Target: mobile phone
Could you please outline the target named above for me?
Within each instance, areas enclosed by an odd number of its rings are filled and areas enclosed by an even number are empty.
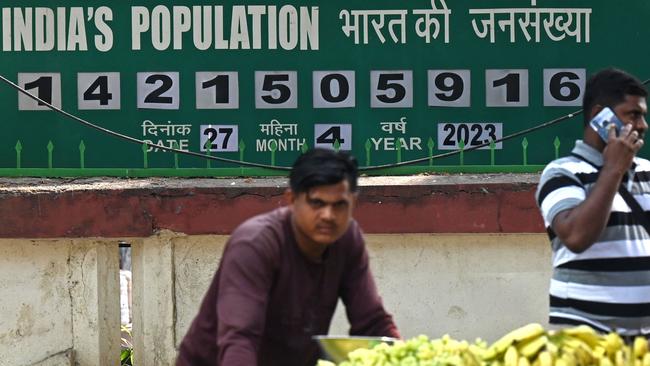
[[[599,135],[606,144],[608,140],[608,128],[611,123],[615,125],[616,134],[618,134],[623,125],[623,124],[613,111],[609,107],[605,107],[590,121],[590,125]]]

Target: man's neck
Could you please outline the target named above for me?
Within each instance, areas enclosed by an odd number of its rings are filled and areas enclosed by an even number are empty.
[[[293,234],[299,250],[309,261],[316,263],[321,263],[323,260],[323,254],[327,248],[324,246],[314,242],[307,237],[297,226],[294,221],[292,216],[291,222],[291,226]]]
[[[605,147],[606,147],[606,143],[600,138],[600,136],[588,127],[586,127],[586,128],[583,135],[583,142],[588,145],[600,152],[602,153]]]

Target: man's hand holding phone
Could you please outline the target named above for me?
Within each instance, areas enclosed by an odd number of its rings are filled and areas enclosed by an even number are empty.
[[[632,124],[624,124],[617,133],[616,124],[610,123],[607,127],[607,144],[603,152],[604,163],[603,170],[610,169],[618,174],[622,177],[630,167],[634,158],[645,142],[639,137],[638,132],[634,130]]]

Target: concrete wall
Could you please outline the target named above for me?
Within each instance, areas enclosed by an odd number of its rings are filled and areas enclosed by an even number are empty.
[[[0,366],[57,365],[103,366],[119,364],[119,296],[118,241],[132,243],[134,326],[136,365],[172,365],[176,349],[195,313],[215,270],[229,232],[246,217],[280,206],[284,181],[218,180],[148,180],[127,181],[83,180],[69,182],[36,180],[0,181],[0,283]],[[530,322],[546,322],[550,268],[550,249],[533,199],[536,177],[475,177],[401,177],[379,182],[364,178],[356,217],[366,232],[372,268],[387,308],[393,313],[403,335],[409,337],[422,333],[437,337],[446,333],[459,338],[472,339],[479,336],[491,340],[516,326]],[[347,333],[347,323],[339,308],[330,333]]]
[[[517,326],[532,322],[546,323],[548,302],[548,285],[550,277],[550,250],[546,236],[539,234],[482,235],[454,235],[410,234],[406,235],[367,235],[366,239],[371,258],[371,267],[386,306],[393,314],[403,336],[408,337],[424,334],[437,337],[447,333],[453,336],[472,340],[477,337],[492,340]],[[176,313],[175,328],[177,346],[188,328],[218,264],[225,237],[180,237],[173,239],[174,253]],[[348,324],[340,306],[331,329],[332,334],[347,334]]]
[[[41,366],[58,365],[115,365],[116,357],[119,353],[119,301],[115,296],[119,291],[119,271],[117,242],[109,243],[93,239],[73,240],[38,240],[0,239],[0,329],[0,366],[36,365]]]

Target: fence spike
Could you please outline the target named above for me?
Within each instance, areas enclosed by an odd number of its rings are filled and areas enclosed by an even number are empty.
[[[85,169],[85,151],[86,149],[85,144],[83,140],[81,140],[79,145],[80,159],[80,167],[81,169]]]
[[[15,146],[16,156],[16,168],[19,169],[21,168],[21,153],[23,148],[20,140],[17,140],[17,142]]]
[[[365,147],[366,157],[366,166],[370,166],[371,159],[370,155],[371,153],[371,149],[372,145],[370,139],[367,139],[364,146]]]
[[[244,161],[244,152],[246,148],[246,145],[243,139],[240,139],[239,144],[239,159],[240,161]]]
[[[205,141],[204,148],[205,152],[206,150],[206,155],[209,156],[211,156],[211,145],[212,145],[209,139]],[[211,166],[212,159],[206,159],[206,168],[210,170]]]
[[[522,141],[523,164],[524,166],[528,165],[527,160],[527,153],[528,141],[526,137],[524,137]]]
[[[555,159],[558,159],[559,157],[559,150],[561,143],[561,142],[557,135],[554,140],[554,145]]]
[[[396,145],[397,155],[397,163],[401,163],[402,160],[401,155],[402,145],[401,140],[402,139],[398,138],[395,147]]]
[[[178,169],[179,167],[179,156],[178,152],[174,151],[174,169]],[[175,140],[172,144],[172,148],[176,150],[180,149],[178,141]]]
[[[276,152],[278,148],[278,144],[275,140],[271,140],[268,145],[271,152],[271,165],[274,166],[275,166],[276,158]]]
[[[432,138],[430,137],[429,136],[427,143],[428,150],[429,156],[429,166],[433,166],[433,151],[435,144]]]
[[[52,169],[53,165],[53,155],[54,145],[51,140],[50,140],[47,145],[48,157],[48,168],[51,169]]]
[[[496,144],[494,140],[491,140],[490,143],[489,147],[490,151],[490,158],[491,166],[494,166],[495,164],[495,154]]]
[[[148,168],[148,144],[144,143],[142,144],[143,160],[143,168],[146,169]]]

